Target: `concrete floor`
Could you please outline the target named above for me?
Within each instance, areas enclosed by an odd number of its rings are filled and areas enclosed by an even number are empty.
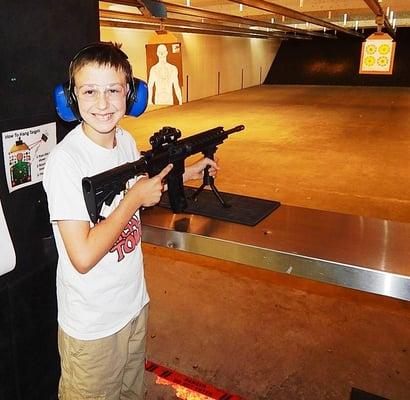
[[[217,260],[144,244],[147,282],[151,297],[148,350],[149,359],[248,399],[349,399],[351,388],[355,387],[393,400],[410,399],[410,307],[409,303]],[[220,125],[228,128],[243,123],[247,130],[231,136],[218,150],[221,169],[217,181],[218,188],[223,191],[276,200],[285,204],[393,220],[410,223],[410,89],[314,86],[262,86],[146,113],[138,118],[125,118],[121,124],[134,134],[141,149],[149,149],[148,138],[164,125],[178,127],[186,136]],[[152,374],[148,374],[149,400],[175,399],[174,390],[155,384]]]

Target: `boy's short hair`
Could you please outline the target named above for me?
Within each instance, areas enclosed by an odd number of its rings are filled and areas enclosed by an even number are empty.
[[[132,68],[125,53],[120,49],[121,45],[116,43],[108,42],[98,42],[85,47],[76,54],[70,63],[69,70],[69,75],[70,85],[72,88],[75,84],[74,78],[76,73],[84,66],[90,64],[96,64],[99,66],[105,66],[114,68],[125,73],[126,77],[127,83],[132,82],[133,77]]]

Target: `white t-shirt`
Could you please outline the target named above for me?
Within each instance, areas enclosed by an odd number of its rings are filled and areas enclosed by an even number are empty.
[[[48,158],[43,177],[43,184],[47,194],[50,216],[59,256],[57,268],[57,286],[58,320],[60,326],[67,334],[77,339],[90,340],[108,336],[118,331],[134,318],[149,301],[144,276],[141,246],[141,227],[138,210],[134,215],[110,251],[87,274],[80,274],[71,263],[63,243],[57,224],[58,220],[73,220],[90,221],[83,196],[82,187],[82,177],[89,177],[120,165],[137,160],[140,156],[136,148],[135,141],[129,133],[117,127],[115,148],[107,149],[96,144],[86,136],[80,124],[74,129],[53,149]],[[115,198],[113,204],[101,213],[107,217],[112,209],[116,207],[123,196],[123,193]]]

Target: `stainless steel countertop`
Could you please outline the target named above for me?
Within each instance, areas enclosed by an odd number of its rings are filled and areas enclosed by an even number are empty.
[[[145,242],[250,265],[356,289],[403,299],[410,300],[410,224],[283,205],[257,225],[252,227],[189,214],[175,214],[159,206],[142,211],[143,238]]]

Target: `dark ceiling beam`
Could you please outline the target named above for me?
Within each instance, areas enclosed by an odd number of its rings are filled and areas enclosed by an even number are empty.
[[[363,38],[363,35],[353,30],[336,25],[318,18],[313,17],[307,14],[299,12],[289,8],[285,7],[263,0],[229,0],[229,1],[249,6],[250,7],[277,14],[282,15],[289,18],[311,23],[320,26],[325,27],[331,30],[339,31],[349,35],[356,36]]]
[[[384,21],[383,22],[384,26],[390,35],[394,38],[395,38],[395,32],[391,24],[390,25],[389,16],[385,15],[383,10],[380,4],[377,0],[364,0],[364,1],[375,15],[376,17],[376,24],[378,24],[378,20]]]
[[[240,33],[226,31],[216,30],[198,29],[186,27],[181,27],[169,25],[165,23],[163,27],[172,32],[192,33],[199,34],[220,35],[227,36],[231,36],[251,38],[267,39],[268,37],[261,32],[261,35]],[[157,25],[151,24],[132,22],[117,21],[107,20],[100,20],[100,25],[110,27],[118,27],[135,29],[148,30],[158,30],[158,23],[155,24]]]
[[[271,23],[255,19],[242,17],[211,11],[200,9],[193,7],[187,7],[166,2],[162,2],[170,13],[173,13],[193,16],[201,18],[207,18],[215,20],[223,21],[254,26],[259,26],[276,29],[282,31],[292,32],[307,36],[316,36],[328,38],[336,38],[332,35],[291,27],[286,25]],[[301,39],[302,37],[291,36],[291,38],[296,38]]]

